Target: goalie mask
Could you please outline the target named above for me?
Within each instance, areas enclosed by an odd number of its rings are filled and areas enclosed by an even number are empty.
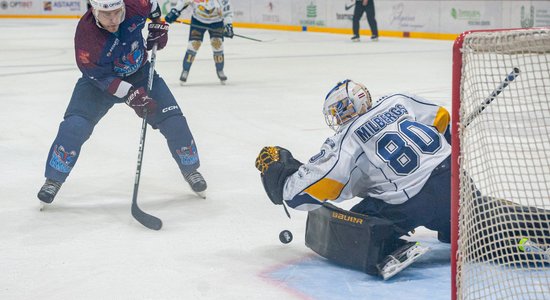
[[[362,84],[361,84],[348,79],[338,83],[327,95],[324,103],[323,112],[327,125],[334,130],[337,131],[341,125],[345,124],[356,117],[365,113],[371,108],[372,102],[370,94],[367,88]]]
[[[96,20],[98,27],[102,28],[112,33],[117,31],[120,24],[124,21],[125,17],[125,7],[124,0],[90,0],[90,5],[91,5],[93,14]]]

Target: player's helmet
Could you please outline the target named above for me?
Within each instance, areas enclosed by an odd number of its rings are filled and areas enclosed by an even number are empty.
[[[105,11],[111,11],[124,7],[124,0],[89,0],[90,4],[94,10]]]
[[[327,125],[334,130],[337,131],[340,126],[345,124],[356,117],[365,113],[371,108],[372,104],[371,96],[367,88],[362,84],[361,84],[348,79],[338,83],[327,95],[324,103],[323,112]]]
[[[124,21],[125,17],[125,5],[124,0],[89,0],[90,6],[91,4],[93,14],[96,20],[96,23],[102,28],[106,26],[112,25],[118,25]]]

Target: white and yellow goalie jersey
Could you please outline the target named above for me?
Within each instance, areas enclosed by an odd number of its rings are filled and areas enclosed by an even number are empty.
[[[401,204],[417,194],[426,182],[434,168],[450,155],[451,149],[444,135],[449,128],[450,115],[446,109],[415,95],[403,94],[392,94],[383,97],[367,112],[344,126],[334,136],[327,139],[322,146],[320,153],[314,156],[296,172],[287,178],[284,187],[283,198],[290,207],[302,210],[311,210],[319,207],[326,200],[342,201],[356,197],[373,197],[391,204]]]
[[[193,17],[199,21],[206,24],[210,24],[222,21],[224,21],[224,24],[231,24],[233,21],[233,14],[230,0],[178,0],[178,1],[175,7],[180,12],[190,5],[192,6],[193,10]]]

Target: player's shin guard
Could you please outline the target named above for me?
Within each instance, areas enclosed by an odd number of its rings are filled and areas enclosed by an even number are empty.
[[[173,157],[176,161],[180,169],[183,174],[188,174],[196,170],[200,165],[198,153],[194,140],[184,116],[180,115],[170,117],[158,124],[159,129],[166,139],[168,144],[169,149]]]
[[[70,116],[63,121],[60,125],[57,136],[50,149],[47,160],[45,172],[45,177],[54,181],[62,183],[64,182],[77,161],[81,148],[84,143],[90,136],[93,130],[93,124],[89,121],[79,116]]]
[[[189,71],[196,55],[196,52],[192,50],[188,49],[184,57],[183,64],[183,69]]]
[[[217,71],[225,69],[224,68],[224,52],[222,51],[214,51],[213,56],[215,62],[215,66]]]
[[[223,70],[224,68],[224,54],[223,50],[219,51],[214,51],[213,57],[215,62],[216,72],[218,77],[221,81],[225,81],[227,80],[227,76],[225,74]]]
[[[388,220],[364,215],[343,210],[333,205],[326,203],[320,208],[309,212],[306,229],[306,245],[320,255],[338,264],[365,272],[371,275],[380,275],[377,265],[389,254],[402,245],[404,242],[397,238],[405,233]]]

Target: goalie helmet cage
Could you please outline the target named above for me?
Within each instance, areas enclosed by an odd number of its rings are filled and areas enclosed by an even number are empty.
[[[550,196],[550,28],[484,30],[463,32],[456,40],[453,47],[452,122],[452,206],[451,211],[452,233],[451,259],[452,277],[452,299],[550,299],[550,255],[540,251],[550,248],[548,230],[539,230],[549,226]],[[541,249],[537,255],[522,253],[518,243],[524,237],[537,242]],[[491,102],[490,95],[495,93],[514,68],[519,69],[519,76],[499,91]]]

